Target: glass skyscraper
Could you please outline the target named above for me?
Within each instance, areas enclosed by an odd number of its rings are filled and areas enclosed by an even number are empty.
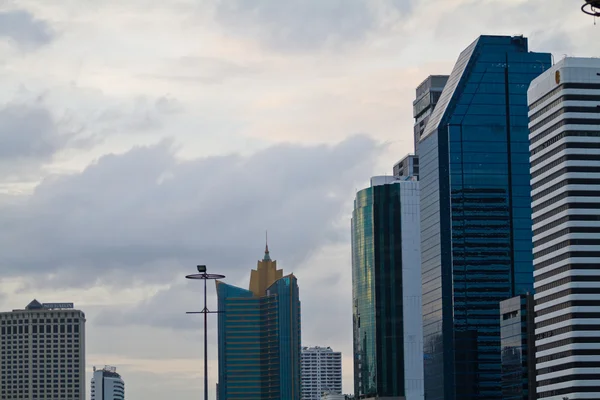
[[[267,246],[263,260],[258,262],[257,269],[251,271],[250,289],[248,290],[217,281],[218,309],[219,377],[218,394],[220,399],[237,400],[277,400],[281,399],[300,400],[300,360],[301,356],[300,327],[300,310],[299,291],[296,277],[292,275],[283,276],[283,271],[277,269],[276,261],[271,260]]]
[[[375,398],[416,400],[423,398],[423,363],[422,340],[420,251],[419,226],[419,183],[415,178],[373,177],[369,188],[359,191],[356,196],[352,220],[352,263],[353,297],[354,375],[355,395],[357,399]]]
[[[528,40],[521,36],[481,36],[462,52],[427,123],[417,149],[420,164],[421,204],[421,243],[423,300],[423,323],[425,366],[425,395],[427,400],[502,399],[499,301],[533,291],[531,211],[527,92],[530,82],[550,66],[551,54],[528,52]]]

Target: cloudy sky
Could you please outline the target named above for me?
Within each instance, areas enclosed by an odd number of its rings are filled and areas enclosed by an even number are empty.
[[[459,52],[480,34],[526,34],[532,50],[553,52],[555,56],[597,56],[600,52],[600,28],[580,12],[578,1],[511,0],[68,0],[0,0],[0,305],[3,311],[24,306],[34,297],[46,302],[73,302],[87,314],[88,381],[92,365],[115,364],[126,380],[128,400],[197,399],[201,386],[201,319],[183,313],[200,309],[201,288],[182,278],[200,263],[226,275],[229,283],[245,286],[264,248],[264,231],[268,228],[272,255],[284,270],[298,275],[303,309],[303,345],[331,346],[344,353],[344,390],[352,393],[351,324],[351,284],[349,222],[354,192],[367,184],[370,175],[390,173],[394,162],[412,149],[412,102],[415,88],[427,75],[449,73]],[[211,392],[216,381],[215,319],[210,330]]]

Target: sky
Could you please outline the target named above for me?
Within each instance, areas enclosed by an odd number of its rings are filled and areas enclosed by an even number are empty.
[[[302,345],[330,346],[343,354],[343,391],[352,393],[352,337],[350,219],[355,192],[367,186],[371,175],[391,174],[393,164],[413,149],[412,106],[416,86],[430,74],[449,74],[459,53],[480,34],[526,35],[532,51],[552,52],[556,58],[600,55],[600,27],[579,11],[580,0],[501,0],[133,0],[0,0],[0,310],[23,308],[35,297],[42,302],[72,302],[87,315],[87,386],[93,365],[115,365],[125,380],[127,400],[198,399],[202,389],[202,320],[184,312],[201,310],[202,286],[183,278],[199,264],[207,264],[210,272],[226,274],[228,283],[247,287],[250,270],[263,255],[266,229],[271,253],[281,269],[298,277],[302,304]],[[209,325],[210,389],[213,397],[217,374],[216,317]],[[214,286],[209,286],[209,306],[215,307]]]

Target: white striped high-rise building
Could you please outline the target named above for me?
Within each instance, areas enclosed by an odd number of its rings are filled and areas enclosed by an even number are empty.
[[[600,59],[565,58],[532,82],[528,92],[529,112],[534,264],[535,272],[535,314],[537,393],[539,399],[552,400],[600,399],[600,74]]]
[[[340,352],[335,352],[329,347],[320,347],[303,347],[301,355],[301,400],[321,400],[322,395],[326,393],[333,394],[342,394],[342,356]]]

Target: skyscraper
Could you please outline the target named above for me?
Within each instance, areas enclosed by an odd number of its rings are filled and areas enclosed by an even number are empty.
[[[531,81],[550,66],[550,54],[528,52],[528,40],[521,36],[481,36],[462,52],[427,123],[417,149],[420,170],[424,345],[425,357],[425,393],[427,400],[501,399],[501,378],[499,302],[517,295],[532,292],[531,196],[530,191],[527,90]]]
[[[535,280],[537,372],[538,399],[584,399],[600,398],[600,379],[598,373],[600,348],[600,217],[600,59],[565,58],[532,82],[528,95],[529,99],[531,172],[533,219],[533,260]]]
[[[341,352],[335,352],[329,347],[317,347],[303,347],[301,355],[301,376],[302,400],[321,400],[322,394],[326,392],[333,394],[342,394],[342,356]]]
[[[125,397],[125,387],[124,382],[120,375],[116,371],[116,367],[106,366],[104,368],[100,369],[93,368],[93,376],[91,382],[91,400],[123,400]]]
[[[422,341],[419,211],[419,181],[389,177],[373,177],[371,181],[371,186],[358,192],[356,196],[351,226],[352,238],[353,317],[354,355],[354,375],[355,395],[357,399],[381,398],[414,400],[423,398],[423,364]]]
[[[230,400],[277,400],[281,399],[300,400],[300,309],[299,292],[296,277],[292,274],[283,277],[283,271],[277,269],[276,261],[271,260],[267,245],[263,260],[258,262],[257,269],[251,271],[249,290],[230,285],[217,281],[219,345],[219,398]]]
[[[40,303],[34,299],[24,310],[16,310],[0,313],[1,341],[2,346],[0,384],[0,399],[64,399],[81,400],[85,399],[85,316],[83,312],[73,309],[73,303]]]

